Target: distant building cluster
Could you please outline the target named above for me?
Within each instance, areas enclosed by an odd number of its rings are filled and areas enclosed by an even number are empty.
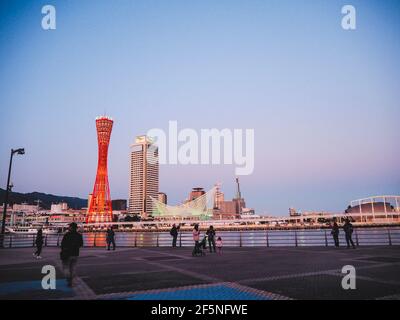
[[[36,205],[32,205],[23,203],[21,204],[15,204],[7,207],[6,225],[10,227],[17,226],[32,226],[51,225],[68,226],[66,225],[73,222],[82,223],[85,221],[87,213],[87,208],[83,208],[78,210],[68,208],[68,203],[60,203],[52,204],[50,210],[45,210]],[[2,205],[1,210],[5,207]]]
[[[220,190],[219,185],[216,192],[215,203],[213,214],[214,218],[221,219],[237,219],[244,218],[255,217],[254,209],[247,208],[245,200],[242,196],[240,189],[239,178],[236,179],[237,189],[236,196],[231,200],[225,200],[224,194]]]
[[[129,193],[128,214],[133,215],[137,215],[145,219],[151,217],[159,208],[158,204],[168,205],[166,194],[159,191],[159,167],[158,150],[154,145],[150,137],[144,135],[136,137],[135,142],[130,148],[130,171]],[[215,193],[215,199],[213,205],[209,208],[204,208],[204,215],[208,214],[210,209],[213,219],[235,219],[240,218],[244,215],[249,216],[254,214],[254,210],[246,208],[245,200],[242,198],[239,185],[239,181],[237,179],[237,186],[238,190],[236,196],[231,200],[225,200],[224,195],[218,187]],[[180,216],[184,215],[190,218],[190,208],[193,208],[193,213],[199,209],[199,205],[183,207],[178,204],[176,211],[171,205],[163,207],[165,208],[160,216],[164,218],[176,215]],[[182,204],[188,204],[205,195],[206,191],[201,187],[194,187],[190,193],[188,199],[184,200]]]

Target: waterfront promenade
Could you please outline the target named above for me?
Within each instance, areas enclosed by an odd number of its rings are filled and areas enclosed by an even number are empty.
[[[32,257],[32,248],[0,249],[0,299],[130,299],[134,300],[149,299],[191,299],[240,300],[253,299],[261,300],[282,299],[400,299],[400,246],[383,246],[371,247],[367,246],[353,249],[327,247],[294,247],[267,248],[263,247],[225,248],[222,255],[208,254],[204,257],[191,257],[191,248],[122,248],[115,251],[107,251],[103,248],[82,248],[77,271],[78,277],[72,289],[67,287],[61,271],[58,248],[44,248],[43,259],[37,260]],[[57,272],[57,290],[42,290],[41,285],[41,268],[45,265],[55,265]],[[357,275],[356,290],[343,290],[341,284],[343,275],[340,271],[344,265],[354,265]]]

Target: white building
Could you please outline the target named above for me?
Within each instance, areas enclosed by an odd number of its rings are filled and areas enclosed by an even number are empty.
[[[146,136],[137,136],[135,142],[135,143],[131,145],[130,156],[130,173],[129,196],[129,203],[128,212],[131,214],[138,214],[144,217],[152,213],[153,209],[150,197],[156,198],[157,200],[159,189],[159,167],[158,150],[152,143],[151,139]]]
[[[31,205],[24,203],[20,204],[14,204],[12,207],[12,211],[16,212],[33,213],[37,212],[38,210],[38,206],[36,205]]]
[[[68,204],[63,202],[62,203],[54,204],[51,205],[51,210],[50,210],[52,214],[62,213],[67,210],[68,210]]]

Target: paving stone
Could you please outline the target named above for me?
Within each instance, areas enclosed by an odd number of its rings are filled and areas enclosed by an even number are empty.
[[[389,265],[382,268],[372,268],[356,270],[356,274],[360,276],[363,276],[375,279],[377,280],[381,280],[396,283],[399,287],[400,279],[400,264],[396,264],[398,265]]]
[[[357,279],[356,282],[356,290],[344,290],[341,285],[342,277],[331,275],[319,274],[321,275],[307,276],[294,278],[255,282],[252,284],[248,284],[249,286],[260,290],[264,290],[277,293],[295,299],[312,299],[335,300],[360,299],[372,299],[383,296],[396,294],[400,293],[400,287],[395,285],[385,284]]]
[[[118,275],[119,274],[105,277],[99,277],[93,276],[89,278],[85,278],[84,280],[89,287],[97,294],[101,294],[117,292],[166,288],[205,283],[205,281],[176,272],[172,271],[162,271],[160,272],[132,274]]]
[[[74,293],[71,288],[67,287],[65,279],[60,279],[56,281],[56,289],[52,290],[52,289],[45,290],[42,288],[41,281],[26,281],[6,282],[0,283],[0,299],[11,300],[43,300],[41,299],[49,300],[73,297]]]
[[[176,290],[134,294],[130,296],[123,298],[123,300],[270,300],[265,296],[242,290],[224,285],[211,285],[213,286],[198,287],[179,289],[181,288],[176,289]]]

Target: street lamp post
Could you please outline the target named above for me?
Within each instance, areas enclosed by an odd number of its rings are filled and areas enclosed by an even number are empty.
[[[1,237],[0,242],[2,248],[2,246],[4,237],[6,220],[7,207],[9,194],[10,188],[10,179],[12,164],[12,162],[14,154],[18,154],[21,155],[25,154],[25,152],[24,148],[20,148],[15,150],[11,148],[11,151],[9,167],[7,182],[5,197],[3,212],[2,222],[1,231]]]

